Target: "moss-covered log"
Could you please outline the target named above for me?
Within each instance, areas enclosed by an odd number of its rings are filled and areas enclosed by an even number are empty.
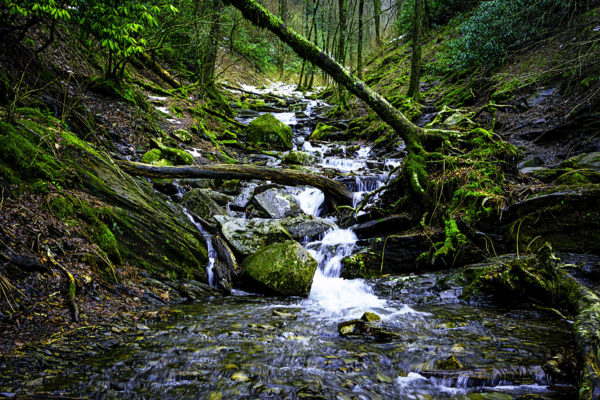
[[[269,29],[296,52],[299,56],[318,66],[325,72],[372,108],[382,120],[389,124],[404,141],[409,152],[420,153],[422,149],[421,140],[426,133],[424,129],[418,127],[411,122],[382,96],[373,90],[363,81],[355,77],[347,70],[316,46],[303,37],[292,30],[278,17],[274,15],[254,0],[225,0],[225,2],[239,9],[246,18],[258,26]]]
[[[146,53],[141,53],[140,56],[141,60],[155,73],[172,87],[177,88],[181,87],[181,83],[177,80],[165,69],[157,62],[150,56]]]
[[[342,184],[334,180],[321,176],[295,170],[285,169],[279,169],[243,164],[221,164],[196,166],[163,167],[125,161],[119,161],[118,165],[124,170],[132,175],[145,176],[155,178],[205,178],[212,179],[216,178],[233,179],[249,179],[270,180],[277,183],[293,186],[302,185],[312,186],[321,190],[338,204],[352,204],[352,193]]]

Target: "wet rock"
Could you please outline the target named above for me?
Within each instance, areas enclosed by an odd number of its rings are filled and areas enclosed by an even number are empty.
[[[192,189],[183,196],[182,205],[195,214],[206,220],[214,221],[214,216],[219,215],[227,215],[227,211],[219,205],[208,195],[206,191],[199,189]]]
[[[226,207],[228,203],[232,202],[234,199],[234,197],[229,195],[212,190],[202,189],[202,191],[219,205],[223,207]]]
[[[304,214],[301,214],[295,217],[289,217],[284,219],[280,219],[279,222],[290,234],[295,239],[301,239],[307,237],[313,237],[325,232],[334,227],[333,224],[325,220]]]
[[[287,150],[292,148],[292,132],[291,128],[275,118],[272,114],[263,114],[255,119],[245,128],[246,138],[248,143],[260,146],[265,146],[271,149]]]
[[[152,144],[154,148],[145,154],[142,159],[143,162],[147,162],[145,160],[154,160],[154,164],[160,165],[160,159],[164,159],[173,165],[192,165],[194,161],[193,156],[189,153],[181,149],[166,146],[158,140],[152,139]]]
[[[298,215],[301,211],[296,199],[282,189],[276,188],[271,188],[254,195],[253,199],[257,206],[268,214],[272,218],[279,219]]]
[[[398,334],[374,325],[367,321],[361,318],[362,319],[356,319],[344,322],[338,324],[338,332],[342,337],[353,336],[370,336],[376,339],[385,341],[399,338]]]
[[[381,236],[387,232],[397,232],[409,229],[411,227],[415,225],[412,218],[407,214],[399,214],[397,215],[387,216],[355,225],[352,230],[361,238],[369,237],[374,235]]]
[[[223,235],[235,251],[243,255],[249,255],[254,253],[258,250],[272,243],[282,242],[291,239],[290,235],[278,221],[270,219],[252,218],[254,219],[235,218],[222,215],[214,216],[221,229]]]
[[[300,244],[294,241],[272,244],[261,249],[246,258],[243,263],[243,278],[252,287],[267,293],[273,293],[288,296],[307,296],[309,292],[318,263]]]
[[[438,368],[442,370],[451,370],[460,369],[462,368],[462,364],[458,361],[454,355],[450,355],[447,359],[443,360],[438,360],[437,365]]]
[[[537,247],[547,242],[551,243],[555,250],[566,251],[578,253],[597,252],[600,241],[600,190],[594,185],[587,187],[568,187],[549,193],[541,193],[520,202],[514,203],[504,211],[502,223],[507,232],[511,232],[511,239],[513,243],[519,243],[522,251],[535,251]],[[518,221],[520,229],[511,231],[510,227]],[[536,238],[532,246],[528,245]]]
[[[531,108],[536,106],[540,104],[554,93],[556,89],[554,88],[549,88],[547,89],[543,89],[539,91],[535,94],[528,98],[526,101],[527,106]]]
[[[518,164],[518,167],[520,170],[524,168],[540,167],[543,166],[543,160],[538,156],[533,156],[523,161]]]
[[[182,296],[186,297],[190,301],[194,301],[206,299],[213,296],[217,294],[216,290],[205,284],[197,281],[191,280],[187,280],[174,283],[175,288],[180,292]]]
[[[296,320],[297,318],[297,314],[295,314],[288,312],[284,309],[275,309],[272,311],[272,315],[279,318],[291,320]]]
[[[368,322],[372,322],[381,320],[381,317],[378,315],[374,313],[370,312],[366,312],[362,315],[361,320]]]
[[[351,255],[343,259],[342,260],[343,269],[342,270],[342,277],[346,279],[364,278],[368,278],[380,275],[381,273],[381,255],[372,251],[365,250]]]
[[[283,161],[289,164],[308,165],[313,164],[316,160],[314,156],[308,153],[301,151],[291,151],[284,157]]]

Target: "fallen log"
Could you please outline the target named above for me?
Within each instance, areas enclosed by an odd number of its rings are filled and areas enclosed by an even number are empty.
[[[122,169],[132,175],[156,178],[205,178],[212,179],[216,178],[233,179],[250,179],[269,180],[273,182],[291,186],[305,185],[312,186],[321,190],[332,199],[335,205],[352,204],[352,193],[342,184],[330,178],[290,169],[278,169],[246,164],[220,164],[196,166],[187,166],[165,167],[126,161],[115,161]]]

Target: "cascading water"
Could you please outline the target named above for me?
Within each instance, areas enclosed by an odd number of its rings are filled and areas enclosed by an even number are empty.
[[[213,245],[212,240],[212,235],[206,231],[202,225],[196,221],[189,211],[183,207],[181,208],[185,214],[192,223],[198,230],[202,234],[206,241],[207,253],[209,260],[206,270],[208,279],[208,282],[211,287],[216,287],[215,275],[214,268],[218,255]]]

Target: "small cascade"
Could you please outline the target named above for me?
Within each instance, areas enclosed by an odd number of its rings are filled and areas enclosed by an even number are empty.
[[[307,214],[313,216],[318,217],[320,213],[320,209],[325,199],[324,193],[320,190],[312,187],[308,187],[295,195],[295,196],[302,211]]]
[[[183,211],[188,218],[194,225],[203,236],[206,240],[207,252],[209,260],[208,264],[206,268],[208,278],[208,282],[211,287],[216,287],[215,271],[214,268],[218,255],[216,250],[213,245],[212,240],[212,235],[206,231],[200,223],[196,222],[194,218],[186,208],[182,207]]]

